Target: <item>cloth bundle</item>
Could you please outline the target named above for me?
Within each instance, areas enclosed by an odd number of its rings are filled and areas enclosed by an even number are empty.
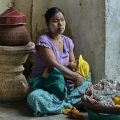
[[[29,85],[32,90],[39,89],[40,89],[40,88],[45,90],[52,94],[56,95],[58,98],[62,100],[65,99],[65,98],[67,94],[67,90],[65,88],[65,82],[64,77],[60,71],[56,68],[55,68],[48,74],[50,75],[46,78],[42,77],[42,76],[35,78],[30,81],[29,80]]]

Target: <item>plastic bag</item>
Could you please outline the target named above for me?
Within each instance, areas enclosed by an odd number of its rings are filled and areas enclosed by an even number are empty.
[[[91,81],[91,76],[90,67],[88,63],[83,59],[82,55],[80,55],[79,58],[77,67],[76,72],[77,72],[84,77],[84,80]]]

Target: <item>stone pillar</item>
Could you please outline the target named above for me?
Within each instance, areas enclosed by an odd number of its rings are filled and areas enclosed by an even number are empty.
[[[120,80],[120,1],[118,0],[105,0],[106,12],[106,35],[105,46],[106,44],[105,49],[105,72],[106,78],[107,78],[115,80]]]

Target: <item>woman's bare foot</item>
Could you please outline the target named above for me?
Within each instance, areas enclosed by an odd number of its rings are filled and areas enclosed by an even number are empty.
[[[28,84],[26,80],[22,81],[21,82],[23,90],[23,91],[26,95],[30,90]]]

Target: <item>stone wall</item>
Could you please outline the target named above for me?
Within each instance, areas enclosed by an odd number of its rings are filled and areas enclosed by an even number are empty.
[[[1,13],[7,9],[8,9],[9,4],[13,1],[11,0],[0,0],[0,13]]]
[[[111,79],[120,80],[120,1],[118,0],[106,0],[106,42],[105,59],[106,57],[105,62],[105,73],[107,78]]]

